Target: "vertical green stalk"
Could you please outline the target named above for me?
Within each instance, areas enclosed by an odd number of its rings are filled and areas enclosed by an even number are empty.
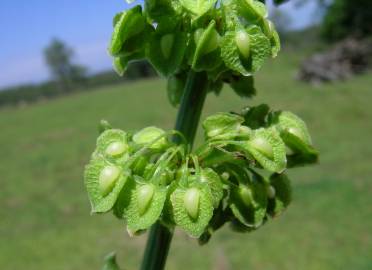
[[[200,117],[208,89],[208,82],[206,72],[196,73],[190,70],[187,80],[177,117],[175,129],[183,133],[186,138],[191,149],[194,141]],[[146,248],[141,267],[141,270],[160,270],[164,269],[173,234],[173,232],[159,222],[151,227],[149,234]]]

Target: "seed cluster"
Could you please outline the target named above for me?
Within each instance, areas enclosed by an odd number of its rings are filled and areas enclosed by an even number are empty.
[[[240,113],[220,113],[207,117],[203,123],[205,142],[194,151],[190,152],[186,142],[177,145],[171,141],[176,136],[183,136],[175,131],[166,132],[156,127],[148,127],[134,133],[128,133],[118,129],[113,129],[105,125],[105,129],[97,139],[97,145],[90,162],[85,168],[85,181],[93,212],[99,213],[111,211],[120,219],[125,219],[129,234],[136,234],[147,229],[158,220],[170,228],[178,226],[187,232],[190,236],[199,238],[200,243],[206,243],[214,231],[226,223],[230,224],[234,230],[247,232],[259,228],[271,217],[278,216],[288,205],[291,199],[291,190],[289,180],[285,173],[287,168],[317,162],[317,153],[311,145],[311,140],[304,122],[294,114],[284,111],[272,112],[265,104],[255,107],[246,108]]]
[[[114,29],[109,51],[114,58],[114,67],[119,74],[123,75],[129,63],[136,60],[147,59],[159,73],[168,79],[168,95],[172,104],[177,105],[181,98],[188,72],[191,70],[208,73],[209,91],[219,94],[222,89],[224,83],[229,84],[238,95],[246,97],[252,96],[255,92],[253,82],[253,74],[260,69],[266,59],[270,57],[275,57],[280,49],[279,37],[272,22],[267,19],[267,10],[264,4],[256,0],[220,0],[205,0],[201,1],[191,0],[166,1],[152,0],[144,0],[144,9],[140,6],[136,6],[129,10],[117,14],[114,19]]]

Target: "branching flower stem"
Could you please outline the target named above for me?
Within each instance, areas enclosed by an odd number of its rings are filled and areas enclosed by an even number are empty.
[[[177,117],[175,129],[182,133],[188,141],[189,149],[191,151],[204,103],[208,89],[208,83],[207,74],[203,72],[198,73],[190,71],[188,75],[187,81]],[[149,234],[144,256],[142,263],[141,270],[160,270],[164,269],[173,234],[173,231],[163,225],[159,222],[151,227]],[[177,143],[181,139],[178,137],[173,138]]]

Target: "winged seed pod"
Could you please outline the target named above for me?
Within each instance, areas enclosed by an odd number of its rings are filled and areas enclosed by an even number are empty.
[[[193,57],[192,68],[197,71],[208,70],[213,70],[221,64],[220,50],[218,50],[220,41],[220,37],[219,33],[215,30],[216,24],[212,19],[208,26],[205,30],[201,28],[197,29],[194,34],[194,39],[196,47],[195,52]]]
[[[278,133],[275,129],[271,128],[266,129],[260,128],[261,129],[254,130],[251,136],[250,140],[243,144],[244,149],[265,169],[272,172],[283,172],[286,167],[286,158],[285,145]]]
[[[129,180],[125,190],[120,195],[115,207],[115,215],[126,219],[128,230],[135,234],[138,231],[147,229],[158,220],[163,210],[167,192],[165,187],[159,186],[149,183],[145,183],[143,179],[136,177]]]
[[[218,138],[219,139],[228,139],[237,136],[242,123],[244,122],[244,119],[240,116],[236,114],[226,113],[218,113],[213,115],[206,118],[203,123],[203,127],[205,134],[205,138],[210,139]]]
[[[170,198],[173,210],[173,216],[175,223],[187,232],[191,236],[197,238],[203,233],[211,218],[213,214],[213,199],[210,190],[208,186],[194,183],[190,186],[186,188],[177,187],[173,193],[172,193]]]
[[[270,117],[270,124],[274,126],[280,133],[281,137],[290,151],[288,155],[289,166],[297,166],[309,163],[313,163],[317,162],[318,154],[316,150],[312,147],[312,143],[310,135],[304,121],[294,114],[290,112],[286,111],[281,111],[273,113]]]
[[[281,47],[279,35],[275,28],[275,25],[269,20],[264,20],[263,27],[263,31],[265,34],[270,40],[270,41],[272,48],[272,57],[276,57]]]
[[[275,112],[271,117],[271,123],[275,124],[278,131],[282,134],[290,133],[300,139],[303,143],[304,144],[310,145],[312,144],[310,135],[309,134],[308,130],[304,121],[294,114],[290,112],[286,111],[278,111],[280,112]]]
[[[290,203],[292,199],[292,193],[290,181],[288,177],[284,174],[273,174],[270,178],[270,187],[276,192],[269,199],[268,206],[268,210],[267,212],[273,217],[279,216],[288,206]]]
[[[260,226],[263,222],[266,214],[266,210],[268,201],[265,185],[262,181],[255,180],[248,184],[241,184],[237,187],[232,188],[230,198],[230,207],[232,211],[234,216],[243,224],[248,227],[256,227]]]
[[[268,13],[267,9],[265,5],[259,1],[253,0],[237,0],[238,6],[241,13],[240,13],[247,21],[259,23],[268,17]]]
[[[257,25],[252,25],[244,29],[235,30],[226,32],[221,41],[221,56],[226,66],[231,69],[245,76],[250,75],[260,69],[266,59],[272,55],[270,41]]]
[[[115,18],[114,21],[115,24],[109,49],[110,54],[114,56],[119,56],[125,46],[127,41],[131,38],[141,33],[145,28],[145,18],[142,14],[142,10],[141,6],[136,6],[133,8],[118,14]],[[126,50],[125,53],[129,53]],[[138,49],[137,47],[133,49]]]
[[[149,149],[157,151],[166,149],[170,144],[170,143],[165,136],[166,134],[164,130],[151,126],[153,127],[147,127],[141,130],[134,134],[133,139],[134,142],[139,145],[144,146],[146,145]]]
[[[157,32],[153,34],[147,48],[147,55],[148,59],[158,72],[162,75],[166,77],[176,73],[183,60],[186,49],[187,39],[187,34],[183,32],[179,31],[174,33],[169,33],[165,34],[161,33],[157,30]]]
[[[120,167],[114,165],[110,163],[102,158],[97,157],[93,157],[90,162],[85,168],[84,179],[85,185],[87,189],[89,198],[91,203],[93,213],[97,213],[106,212],[112,209],[123,187],[127,180],[128,176],[128,171],[124,170]]]
[[[129,147],[128,142],[127,135],[124,131],[117,129],[107,129],[98,137],[96,145],[96,150],[95,155],[100,155],[111,162],[121,165],[123,165],[129,156]]]

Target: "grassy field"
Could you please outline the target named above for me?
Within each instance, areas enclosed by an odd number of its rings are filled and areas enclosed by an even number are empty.
[[[342,269],[365,270],[372,269],[372,107],[372,75],[368,74],[347,82],[315,88],[302,84],[293,80],[297,58],[284,53],[279,60],[267,65],[257,77],[258,96],[252,100],[240,100],[227,87],[219,98],[212,95],[208,97],[204,115],[219,111],[238,110],[245,105],[266,102],[276,109],[284,108],[292,110],[307,121],[316,146],[321,152],[321,160],[319,165],[291,172],[294,189],[294,202],[283,216],[270,222],[261,229],[251,234],[235,234],[224,228],[215,235],[208,246],[199,248],[196,242],[177,231],[173,241],[167,266],[168,270],[211,269],[218,270],[237,269],[334,270]],[[136,129],[149,125],[171,128],[175,119],[176,110],[167,103],[163,80],[150,80],[66,97],[25,107],[4,109],[0,110],[0,269],[19,270],[100,269],[104,255],[113,250],[117,250],[120,264],[128,270],[138,269],[147,236],[128,238],[124,225],[109,215],[90,216],[88,200],[83,185],[82,172],[95,143],[97,122],[102,118],[109,120],[114,126],[126,129]]]

